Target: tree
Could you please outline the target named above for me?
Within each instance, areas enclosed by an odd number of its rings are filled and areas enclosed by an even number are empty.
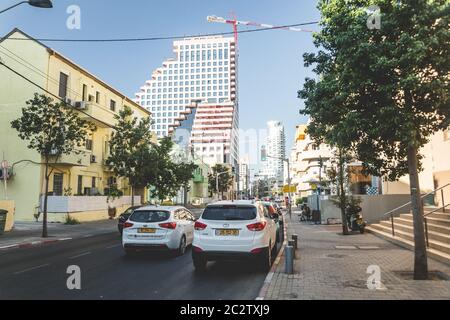
[[[152,141],[150,117],[138,119],[133,116],[133,112],[130,107],[125,106],[115,117],[117,124],[109,142],[110,152],[106,162],[116,176],[127,179],[131,189],[132,205],[134,205],[134,189],[137,187],[145,187],[148,183],[148,176],[153,177],[157,169],[152,154],[152,149],[154,145]]]
[[[162,201],[170,197],[176,196],[180,189],[189,190],[189,183],[193,177],[194,172],[198,166],[191,162],[182,162],[178,163],[171,158],[171,152],[173,148],[173,142],[169,137],[165,137],[160,140],[158,145],[154,147],[153,151],[154,151],[153,157],[156,164],[157,170],[155,176],[149,179],[149,185],[153,186],[152,191],[152,196],[157,198]]]
[[[29,141],[28,148],[35,150],[42,156],[44,168],[44,180],[45,178],[43,213],[43,223],[42,238],[48,237],[47,222],[48,196],[49,180],[61,156],[66,154],[79,153],[77,149],[83,145],[88,134],[95,130],[95,126],[79,117],[77,112],[70,106],[65,103],[54,103],[52,98],[45,95],[40,95],[35,92],[34,98],[26,102],[27,107],[23,108],[21,117],[11,122],[11,126],[19,132],[19,137],[23,140]]]
[[[208,188],[211,196],[215,193],[221,193],[223,199],[223,194],[228,191],[231,186],[233,182],[233,176],[230,168],[224,165],[220,164],[216,164],[212,169],[212,173],[208,173]],[[218,191],[217,188],[217,183],[216,179],[218,175]]]
[[[386,0],[373,1],[367,0],[321,0],[319,6],[322,16],[322,30],[314,36],[314,43],[320,50],[316,53],[304,54],[305,66],[315,65],[314,72],[319,75],[319,80],[307,79],[298,96],[306,101],[303,114],[310,115],[312,120],[307,131],[317,139],[346,150],[351,150],[363,164],[365,172],[393,180],[409,173],[414,225],[415,259],[414,264],[414,279],[428,279],[427,257],[424,234],[423,215],[418,175],[421,157],[418,150],[426,144],[432,134],[449,126],[450,120],[449,96],[448,92],[450,59],[449,44],[450,32],[448,17],[449,4],[447,0],[416,0],[408,1]],[[381,29],[369,29],[367,25],[368,13],[366,9],[373,4],[378,4],[381,14]]]

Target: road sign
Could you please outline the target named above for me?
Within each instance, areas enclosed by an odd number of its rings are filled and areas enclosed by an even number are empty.
[[[296,186],[290,186],[290,189],[288,185],[287,185],[283,187],[283,193],[294,193],[298,190],[296,190]]]

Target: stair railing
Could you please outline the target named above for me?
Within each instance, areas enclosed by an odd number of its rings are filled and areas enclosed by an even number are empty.
[[[426,235],[427,247],[428,245],[428,230],[427,221],[426,217],[431,214],[436,212],[442,210],[443,213],[446,213],[446,209],[450,204],[450,203],[446,205],[445,202],[444,193],[444,189],[449,186],[450,186],[450,183],[447,183],[447,184],[436,189],[422,196],[421,195],[422,205],[423,207],[423,199],[433,194],[436,195],[436,194],[439,190],[441,194],[442,207],[440,207],[435,210],[424,215],[424,219]],[[394,218],[394,213],[401,209],[402,209],[410,205],[411,205],[412,201],[410,201],[398,207],[383,214],[383,217],[390,216],[391,224],[392,236],[395,237]]]

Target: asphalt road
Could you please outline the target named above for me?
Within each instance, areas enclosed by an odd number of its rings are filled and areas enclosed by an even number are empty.
[[[126,257],[121,246],[120,236],[116,231],[108,234],[68,241],[46,246],[0,252],[0,300],[15,299],[131,299],[205,300],[211,299],[216,300],[253,299],[257,297],[266,275],[256,270],[254,264],[242,262],[209,262],[207,273],[199,275],[194,273],[190,249],[180,258],[161,253],[147,253],[134,257]],[[81,267],[81,290],[67,290],[66,282],[68,277],[67,268],[72,265]]]

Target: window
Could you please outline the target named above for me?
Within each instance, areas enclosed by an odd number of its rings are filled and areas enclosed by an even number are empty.
[[[59,90],[59,97],[60,97],[64,99],[67,97],[68,76],[62,72],[60,72]]]
[[[100,92],[97,91],[96,93],[96,97],[95,101],[98,105],[100,102]]]
[[[78,176],[77,187],[77,195],[82,195],[83,189],[83,176],[81,175]]]
[[[82,93],[82,101],[87,101],[87,85],[83,84]]]
[[[90,151],[94,150],[93,149],[93,140],[89,139],[87,139],[85,143],[86,149]]]
[[[53,195],[58,196],[62,196],[63,194],[63,174],[59,173],[55,173],[53,177]]]
[[[110,100],[110,110],[114,112],[116,111],[116,102],[114,100]]]
[[[96,188],[96,177],[92,177],[92,188]]]

